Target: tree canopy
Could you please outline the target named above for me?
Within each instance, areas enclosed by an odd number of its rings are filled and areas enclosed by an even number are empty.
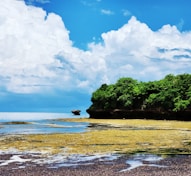
[[[93,93],[91,98],[92,104],[89,110],[103,109],[104,110],[118,109],[135,110],[149,110],[151,109],[161,111],[171,111],[176,112],[191,109],[191,74],[183,74],[175,76],[173,74],[169,74],[163,79],[156,81],[143,82],[130,78],[121,78],[114,84],[109,84],[111,85],[104,84]]]

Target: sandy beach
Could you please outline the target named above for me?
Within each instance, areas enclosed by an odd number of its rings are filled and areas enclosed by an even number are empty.
[[[33,156],[25,155],[21,158],[26,161],[21,163],[17,162],[9,163],[8,165],[0,166],[0,175],[5,176],[63,176],[118,176],[116,175],[123,176],[180,176],[191,176],[191,155],[180,155],[173,157],[169,157],[153,163],[158,166],[152,165],[148,165],[152,163],[144,161],[144,166],[136,167],[130,170],[127,169],[131,166],[126,163],[128,156],[123,156],[115,160],[109,161],[104,161],[94,160],[90,163],[85,163],[73,166],[67,167],[66,166],[60,167],[56,167],[51,164],[37,164],[26,160],[29,159]],[[9,154],[0,155],[0,160],[8,160],[13,155]]]

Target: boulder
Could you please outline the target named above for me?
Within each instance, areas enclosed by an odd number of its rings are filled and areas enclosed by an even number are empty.
[[[80,115],[81,111],[82,110],[72,110],[71,112],[75,115]]]

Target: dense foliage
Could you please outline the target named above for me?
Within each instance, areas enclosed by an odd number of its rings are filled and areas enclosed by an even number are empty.
[[[178,111],[187,110],[191,108],[191,74],[183,74],[175,76],[170,74],[163,79],[158,81],[146,82],[140,82],[134,79],[130,78],[122,78],[117,81],[117,83],[109,85],[104,84],[92,94],[91,102],[92,101],[93,105],[88,109],[93,110],[99,109],[108,110],[114,109],[141,110],[149,110],[151,109],[159,111],[172,111],[176,112]]]

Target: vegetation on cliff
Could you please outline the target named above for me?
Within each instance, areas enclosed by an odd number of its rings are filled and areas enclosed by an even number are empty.
[[[91,99],[92,103],[91,107],[86,111],[88,112],[95,111],[100,109],[106,111],[117,109],[129,110],[146,111],[153,110],[159,112],[175,112],[186,111],[191,110],[191,74],[183,74],[175,76],[169,73],[164,79],[157,81],[143,82],[130,78],[122,78],[118,80],[115,84],[108,85],[104,84],[92,94],[92,98]]]

